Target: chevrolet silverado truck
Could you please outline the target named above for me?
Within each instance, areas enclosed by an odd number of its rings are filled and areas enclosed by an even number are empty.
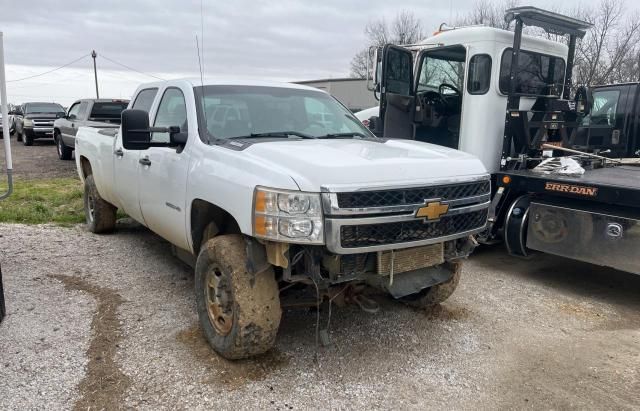
[[[32,146],[35,139],[44,138],[53,138],[53,124],[56,118],[64,114],[65,110],[61,105],[56,103],[36,102],[29,102],[22,105],[20,111],[22,115],[15,118],[15,126],[18,141],[22,141],[25,146]]]
[[[75,102],[71,105],[66,115],[60,117],[54,121],[53,130],[53,136],[56,146],[58,155],[61,160],[71,160],[73,152],[75,148],[75,137],[79,128],[83,126],[106,128],[118,128],[120,123],[121,116],[121,112],[126,109],[129,101],[120,99],[83,99]]]
[[[76,137],[76,165],[84,186],[84,200],[87,226],[94,233],[112,232],[116,224],[116,209],[121,210],[172,244],[175,255],[194,267],[197,310],[204,333],[213,349],[226,358],[237,359],[263,353],[274,344],[283,308],[300,304],[286,302],[290,289],[311,291],[311,307],[318,307],[323,299],[340,296],[370,310],[360,290],[374,288],[415,307],[427,307],[441,302],[451,296],[460,278],[461,262],[475,247],[473,235],[485,229],[491,189],[488,174],[479,159],[460,151],[415,141],[377,138],[342,105],[326,92],[300,85],[263,82],[209,82],[176,80],[146,84],[138,88],[122,118],[120,130],[81,127]],[[315,120],[318,113],[332,113],[322,123]],[[216,118],[222,106],[225,118]]]

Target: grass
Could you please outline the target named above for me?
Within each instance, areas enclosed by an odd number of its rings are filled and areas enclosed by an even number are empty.
[[[53,179],[14,180],[14,193],[6,199],[0,202],[0,223],[13,223],[34,224],[51,223],[68,225],[85,222],[83,206],[83,188],[81,182],[75,178],[57,178]],[[1,193],[6,192],[6,182],[0,186]]]

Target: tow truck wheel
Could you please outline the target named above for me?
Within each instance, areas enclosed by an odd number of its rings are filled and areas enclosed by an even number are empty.
[[[202,328],[207,339],[214,350],[225,358],[234,360],[250,357],[266,352],[274,345],[281,318],[281,310],[278,285],[272,267],[254,275],[247,271],[245,243],[241,235],[223,235],[212,238],[204,243],[198,255],[195,270],[195,287],[197,310]]]
[[[402,298],[401,301],[412,307],[423,309],[437,305],[448,299],[455,291],[459,283],[462,267],[462,263],[458,262],[450,262],[445,264],[452,272],[452,277],[447,281],[431,287],[414,294],[412,294]]]
[[[85,178],[84,193],[84,205],[86,221],[89,231],[96,233],[108,233],[114,230],[116,222],[116,214],[117,208],[104,200],[100,196],[94,181],[93,175],[90,175]]]
[[[509,254],[520,257],[528,257],[530,253],[526,246],[527,229],[528,225],[530,198],[527,194],[519,197],[512,203],[507,212],[504,223],[504,239],[507,250]]]
[[[54,139],[56,143],[57,148],[57,152],[60,160],[71,160],[72,158],[72,149],[66,146],[63,141],[59,132],[55,132]]]

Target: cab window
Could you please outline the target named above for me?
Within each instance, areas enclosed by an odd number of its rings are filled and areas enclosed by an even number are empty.
[[[151,88],[149,89],[145,89],[140,91],[136,97],[132,106],[133,109],[137,109],[142,110],[149,112],[158,91],[158,88]]]
[[[168,88],[164,93],[160,102],[153,126],[156,127],[168,127],[175,126],[180,127],[180,132],[184,133],[188,132],[188,128],[186,104],[184,95],[180,89],[174,88]],[[162,142],[166,143],[170,141],[169,133],[154,132],[152,136],[152,142]]]
[[[484,94],[488,92],[490,86],[492,62],[491,57],[487,54],[478,54],[470,58],[469,65],[467,87],[469,94],[478,95]]]
[[[562,93],[565,70],[565,61],[561,58],[523,50],[521,50],[518,60],[518,68],[516,76],[516,93],[529,96],[539,96],[554,95],[558,96]],[[512,56],[512,48],[504,50],[501,60],[499,86],[501,93],[508,94],[510,85],[510,76]]]
[[[75,116],[74,118],[77,118],[81,102],[78,102],[74,104],[73,104],[69,110],[67,115],[68,117]]]
[[[583,125],[599,126],[609,126],[614,127],[616,122],[616,115],[620,92],[619,90],[605,90],[601,91],[593,91],[593,103],[591,113],[583,121]]]
[[[440,86],[443,84],[454,86],[457,90],[462,90],[464,80],[465,48],[454,47],[449,49],[444,49],[425,53],[421,66],[418,87],[418,92],[427,91],[437,91],[442,90],[444,94],[455,94],[454,89]]]

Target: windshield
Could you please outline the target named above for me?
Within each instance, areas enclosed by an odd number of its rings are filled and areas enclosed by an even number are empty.
[[[64,112],[63,107],[58,104],[54,103],[30,103],[25,105],[25,114],[34,113],[53,113]]]
[[[198,108],[198,120],[201,132],[203,140],[224,139],[270,133],[286,132],[293,136],[297,135],[320,137],[334,134],[351,133],[370,137],[374,137],[353,114],[329,95],[318,91],[280,87],[246,86],[220,86],[197,87],[194,89]]]

